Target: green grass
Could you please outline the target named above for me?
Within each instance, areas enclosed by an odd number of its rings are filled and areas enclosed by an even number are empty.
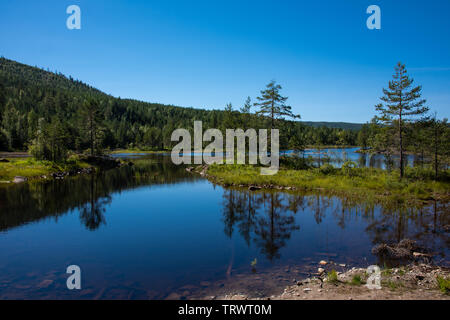
[[[332,271],[328,273],[327,277],[327,281],[330,283],[337,283],[338,281],[338,276],[336,271],[334,270],[332,270]]]
[[[351,281],[351,284],[354,285],[362,285],[363,283],[363,279],[362,281],[361,275],[354,275]]]
[[[81,161],[74,157],[63,164],[57,164],[50,161],[42,161],[31,158],[14,158],[8,159],[10,162],[0,162],[0,181],[12,181],[16,176],[20,176],[28,178],[35,178],[44,175],[48,175],[52,173],[66,171],[77,170],[75,169],[90,167],[90,165]]]
[[[440,181],[411,179],[405,178],[400,180],[398,172],[389,172],[380,169],[366,168],[352,168],[338,169],[327,166],[303,170],[280,169],[276,175],[260,175],[260,167],[248,165],[224,165],[214,164],[208,168],[208,174],[214,181],[227,186],[249,185],[291,187],[304,190],[324,190],[330,193],[358,195],[367,199],[383,197],[398,197],[398,200],[410,198],[419,199],[427,199],[431,197],[449,197],[450,180]]]
[[[392,290],[394,290],[399,289],[404,287],[403,283],[397,281],[387,280],[382,283],[383,284],[388,287]]]
[[[450,279],[439,276],[437,278],[438,287],[441,292],[448,295],[449,293],[450,295]]]

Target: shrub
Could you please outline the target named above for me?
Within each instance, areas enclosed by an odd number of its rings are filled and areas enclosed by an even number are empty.
[[[438,276],[437,279],[439,289],[442,293],[446,294],[450,294],[450,279]]]
[[[354,285],[361,285],[363,282],[360,275],[354,275],[351,281],[351,284]]]
[[[342,166],[341,171],[342,169],[343,174],[347,176],[355,176],[356,174],[356,169],[357,165],[355,162],[351,161],[346,161]]]
[[[285,168],[287,169],[298,170],[304,170],[309,169],[312,167],[310,158],[305,158],[296,155],[292,156],[286,156],[280,157],[280,165]]]
[[[337,273],[335,270],[332,270],[332,271],[328,273],[328,278],[327,276],[328,282],[333,283],[334,283],[338,282],[338,278]]]
[[[319,168],[319,172],[326,175],[332,174],[336,172],[338,170],[331,165],[329,164],[324,164]]]

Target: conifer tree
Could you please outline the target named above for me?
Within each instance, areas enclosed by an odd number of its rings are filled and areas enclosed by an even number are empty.
[[[384,96],[380,98],[385,104],[379,103],[375,108],[380,114],[379,120],[383,123],[390,126],[397,126],[398,142],[398,151],[400,154],[400,175],[403,179],[404,173],[404,151],[403,136],[405,128],[405,123],[412,121],[411,117],[423,115],[428,111],[428,107],[424,106],[427,100],[421,99],[421,86],[412,87],[413,79],[408,76],[405,66],[399,62],[395,68],[395,73],[393,76],[393,80],[389,81],[389,85],[388,89],[383,89]]]
[[[256,114],[261,115],[268,117],[271,121],[271,128],[273,129],[275,126],[275,121],[278,119],[283,119],[284,117],[297,118],[301,117],[292,113],[292,107],[285,104],[288,97],[284,97],[280,95],[280,90],[283,88],[274,81],[271,81],[266,87],[266,89],[261,91],[261,96],[256,99],[260,102],[254,103],[254,106],[260,107]]]

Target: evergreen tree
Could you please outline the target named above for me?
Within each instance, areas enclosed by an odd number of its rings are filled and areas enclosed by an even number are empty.
[[[261,96],[257,97],[258,102],[253,104],[261,109],[255,113],[267,117],[271,120],[271,128],[273,129],[275,126],[275,121],[278,119],[283,119],[285,116],[293,118],[300,118],[300,116],[293,114],[291,106],[286,105],[285,103],[288,97],[284,97],[280,95],[280,90],[283,88],[274,81],[271,81],[266,87],[266,89],[261,91]]]
[[[398,143],[398,150],[400,154],[400,174],[402,178],[404,175],[404,149],[403,138],[405,123],[411,121],[411,116],[419,116],[424,114],[429,110],[424,105],[427,100],[421,99],[421,86],[412,87],[413,79],[408,76],[405,66],[399,62],[395,68],[395,73],[393,76],[393,80],[389,81],[389,89],[383,89],[384,96],[380,99],[387,104],[380,104],[376,105],[376,109],[381,115],[378,119],[384,123],[391,126],[396,123],[399,142]]]
[[[96,100],[92,98],[88,98],[83,102],[81,110],[81,115],[84,122],[84,127],[86,134],[86,138],[89,143],[91,156],[101,153],[101,136],[102,116],[100,103]]]

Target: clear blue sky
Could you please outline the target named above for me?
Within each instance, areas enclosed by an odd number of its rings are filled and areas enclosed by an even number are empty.
[[[37,1],[14,0],[0,2],[0,55],[24,63],[55,70],[74,77],[115,96],[176,105],[221,109],[230,101],[235,107],[240,107],[248,95],[254,99],[270,80],[275,79],[283,86],[283,93],[289,97],[288,102],[304,121],[335,121],[366,122],[375,114],[374,107],[392,75],[394,66],[398,60],[404,62],[416,83],[423,85],[423,93],[431,108],[437,111],[439,117],[450,117],[450,0],[394,1],[366,0],[306,1],[243,1],[228,0],[188,1],[43,0]],[[82,13],[82,30],[68,30],[66,26],[66,8],[72,4],[80,5]],[[372,4],[380,5],[382,18],[381,30],[367,30],[366,25],[366,8]]]

